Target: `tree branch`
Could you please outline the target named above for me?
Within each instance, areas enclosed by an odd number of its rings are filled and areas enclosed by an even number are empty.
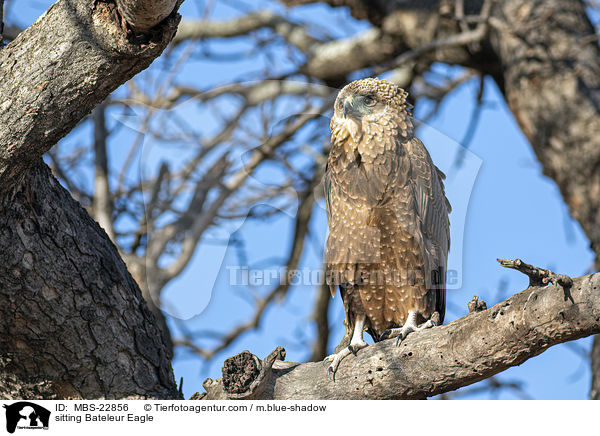
[[[301,72],[309,76],[324,80],[330,80],[342,78],[354,71],[383,62],[395,53],[399,44],[380,30],[376,28],[371,28],[363,33],[353,37],[331,41],[314,47],[306,64],[301,68]]]
[[[161,28],[141,42],[131,42],[118,23],[114,22],[107,3],[96,3],[85,0],[59,0],[43,16],[0,52],[0,95],[4,96],[0,108],[0,189],[6,189],[14,184],[22,175],[25,169],[32,165],[114,89],[150,64],[163,50],[174,34],[180,17],[174,12]]]
[[[304,26],[292,22],[276,14],[269,10],[264,10],[235,19],[217,22],[205,21],[186,21],[182,22],[173,40],[173,45],[177,45],[187,40],[196,40],[210,38],[228,38],[240,36],[246,36],[252,32],[264,28],[270,28],[290,43],[303,51],[310,51],[312,46],[321,42],[307,33]]]
[[[180,103],[186,98],[192,98],[198,102],[205,102],[225,95],[235,95],[243,98],[247,108],[258,105],[266,101],[277,98],[283,95],[310,96],[326,98],[332,95],[332,89],[323,85],[293,80],[268,80],[246,83],[234,83],[214,88],[204,91],[190,87],[173,86],[167,95],[163,96],[159,95],[151,97],[143,93],[138,89],[130,96],[124,99],[112,99],[110,104],[141,105],[159,109],[169,109]]]
[[[276,361],[267,385],[261,387],[260,399],[419,399],[458,389],[489,377],[539,354],[551,346],[595,334],[600,333],[600,297],[597,290],[600,285],[600,273],[574,279],[568,299],[562,285],[553,284],[542,287],[530,287],[487,310],[473,312],[444,326],[411,334],[397,348],[394,340],[388,340],[372,345],[343,360],[337,372],[335,382],[328,380],[325,362],[302,364]],[[228,399],[229,395],[219,380],[205,385],[207,392],[205,399]]]

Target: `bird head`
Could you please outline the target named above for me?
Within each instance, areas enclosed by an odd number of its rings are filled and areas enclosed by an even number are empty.
[[[368,78],[352,82],[344,87],[337,96],[334,107],[334,113],[331,121],[332,141],[341,144],[350,141],[355,144],[359,142],[368,124],[375,123],[381,126],[387,125],[389,120],[394,117],[408,118],[410,115],[408,111],[410,106],[406,100],[408,94],[402,89],[388,81],[372,78]]]

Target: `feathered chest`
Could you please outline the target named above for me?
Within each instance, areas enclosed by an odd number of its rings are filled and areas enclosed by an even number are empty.
[[[414,128],[409,118],[389,115],[384,113],[384,116],[359,118],[351,117],[333,117],[330,124],[331,130],[332,154],[339,156],[345,155],[349,162],[358,158],[362,162],[371,162],[386,154],[395,154],[402,151],[401,144],[409,140],[414,134]]]
[[[351,126],[342,126],[332,130],[332,149],[329,156],[328,165],[328,174],[333,187],[339,188],[341,194],[352,200],[360,201],[373,206],[381,204],[398,195],[403,195],[409,189],[410,161],[405,145],[409,138],[408,128],[402,129],[395,123],[380,123],[360,124],[357,131],[353,132]]]

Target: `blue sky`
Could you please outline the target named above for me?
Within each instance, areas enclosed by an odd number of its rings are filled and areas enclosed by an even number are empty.
[[[527,278],[514,271],[502,269],[495,258],[515,258],[571,276],[583,275],[591,269],[593,258],[588,242],[576,221],[572,220],[554,182],[542,175],[540,165],[493,82],[486,78],[483,111],[463,166],[459,170],[451,168],[456,151],[469,123],[477,93],[478,80],[468,81],[447,98],[437,115],[417,132],[437,163],[447,174],[447,192],[455,210],[451,216],[452,242],[450,261],[460,272],[461,286],[448,291],[446,323],[465,315],[468,301],[477,294],[490,306],[527,287]],[[234,249],[211,243],[205,237],[185,272],[168,286],[163,297],[170,310],[187,318],[184,325],[189,329],[224,331],[246,320],[252,313],[246,287],[229,286],[229,267],[240,265]],[[207,365],[194,356],[178,349],[173,365],[177,382],[183,376],[185,397],[201,390],[205,377],[218,378],[223,359],[246,349],[263,358],[279,344],[287,349],[287,360],[302,361],[308,358],[315,329],[309,319],[317,288],[313,286],[294,286],[286,299],[273,305],[267,312],[259,329],[244,335]],[[590,377],[589,367],[579,355],[577,349],[589,350],[591,339],[586,337],[572,345],[557,346],[517,367],[499,374],[502,380],[521,380],[528,395],[538,399],[587,399]],[[293,216],[284,214],[275,219],[262,222],[240,222],[233,226],[215,230],[212,236],[226,238],[235,230],[245,240],[250,265],[258,265],[274,257],[285,256],[290,244]],[[239,78],[246,72],[257,75],[257,60],[242,58],[235,62],[212,62],[197,57],[187,63],[177,78],[177,83],[206,87]],[[314,30],[345,36],[364,30],[369,25],[351,19],[347,11],[319,5],[293,10],[293,19],[315,21],[320,27]],[[323,203],[319,200],[311,225],[311,234],[300,268],[320,269],[327,229]],[[51,2],[38,1],[13,5],[7,21],[15,20],[22,25],[29,25]],[[339,296],[333,300],[330,310],[332,333],[330,348],[335,347],[342,335],[342,304]],[[149,142],[144,148],[140,163],[141,171],[153,171],[157,151]],[[247,40],[217,42],[214,47],[234,53],[248,46]],[[90,140],[90,131],[84,125],[63,142],[73,145]],[[182,11],[185,18],[199,16],[203,2],[185,2]],[[222,19],[240,14],[234,7],[217,6],[210,17]],[[116,167],[124,158],[122,148],[111,144],[111,161]],[[190,120],[201,131],[211,129],[210,122],[202,118]],[[417,119],[428,113],[427,103],[417,105],[415,112]],[[517,398],[513,392],[505,391],[498,398]],[[181,322],[171,319],[170,324],[176,334]],[[275,4],[258,0],[251,8]],[[170,152],[176,160],[182,151],[175,147]],[[124,129],[121,137],[131,139],[132,133]],[[272,68],[287,68],[285,60]],[[150,74],[160,74],[156,64]],[[199,117],[191,108],[188,117]],[[473,395],[468,398],[489,398],[485,395]],[[210,338],[204,338],[201,343],[211,344]],[[440,71],[448,73],[447,67],[439,66]],[[331,23],[346,23],[333,27]]]

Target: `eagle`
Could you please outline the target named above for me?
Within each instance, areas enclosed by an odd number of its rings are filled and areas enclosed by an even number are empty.
[[[439,325],[443,322],[445,311],[447,258],[450,244],[449,222],[450,204],[445,195],[443,181],[446,177],[434,164],[424,145],[415,135],[407,92],[390,82],[373,77],[348,83],[337,95],[331,125],[331,147],[324,179],[325,195],[329,232],[326,249],[326,278],[333,297],[339,287],[345,310],[346,336],[334,354],[325,359],[331,362],[327,371],[332,380],[342,359],[368,345],[363,339],[363,331],[367,331],[375,342],[397,336],[397,345],[411,332]]]

